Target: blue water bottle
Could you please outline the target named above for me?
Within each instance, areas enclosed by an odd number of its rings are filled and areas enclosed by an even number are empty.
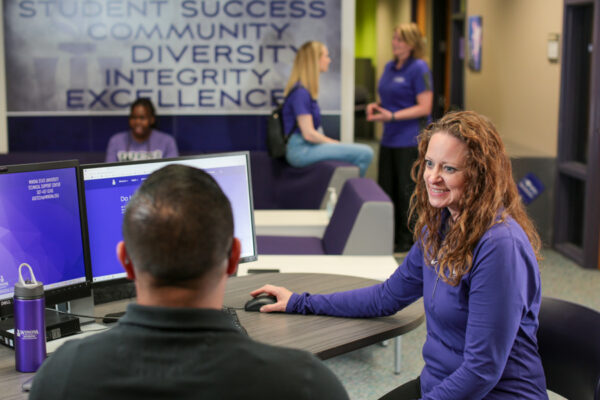
[[[26,263],[19,265],[19,280],[14,287],[14,316],[15,328],[14,332],[15,344],[16,370],[22,372],[35,372],[46,358],[45,315],[45,307],[44,290],[42,282],[36,281],[34,274],[30,265]],[[22,275],[22,267],[28,267],[30,273],[31,281],[24,281]]]

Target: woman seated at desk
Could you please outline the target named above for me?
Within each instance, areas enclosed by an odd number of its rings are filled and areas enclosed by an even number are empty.
[[[106,162],[128,161],[177,157],[178,151],[175,139],[170,135],[154,129],[156,125],[156,115],[154,107],[151,101],[147,98],[139,98],[130,106],[129,124],[130,130],[118,133],[112,136],[108,144],[106,154]]]
[[[497,131],[488,118],[467,111],[448,114],[422,132],[419,138],[419,156],[412,169],[412,178],[417,184],[411,199],[410,216],[416,216],[415,242],[401,266],[383,283],[371,287],[325,295],[295,294],[284,288],[268,285],[252,292],[253,297],[263,292],[277,296],[278,303],[261,307],[262,312],[281,311],[306,314],[321,314],[348,317],[373,317],[391,315],[423,296],[427,325],[427,338],[422,352],[425,364],[420,377],[394,390],[383,398],[390,399],[547,399],[544,373],[537,347],[538,317],[541,299],[541,284],[538,263],[541,242],[533,225],[526,214],[511,173],[511,164]]]

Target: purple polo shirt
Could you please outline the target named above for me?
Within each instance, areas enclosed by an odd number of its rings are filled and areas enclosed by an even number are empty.
[[[130,131],[121,132],[114,135],[110,138],[107,148],[106,157],[106,162],[128,161],[167,158],[177,157],[179,154],[175,139],[170,135],[153,129],[148,139],[142,143],[135,141],[132,137]]]
[[[505,221],[492,226],[479,241],[473,252],[473,267],[461,280],[457,286],[452,286],[439,279],[434,268],[425,264],[422,250],[419,244],[413,245],[402,265],[383,283],[365,288],[325,295],[293,294],[288,303],[287,312],[330,315],[348,317],[371,317],[391,315],[423,296],[426,317],[427,337],[422,351],[425,364],[420,377],[423,399],[543,399],[547,399],[544,373],[537,347],[538,317],[541,299],[541,284],[538,263],[524,230],[510,217]]]
[[[395,61],[391,61],[386,64],[378,85],[378,90],[382,107],[393,112],[416,105],[416,96],[423,92],[433,90],[431,74],[426,62],[420,59],[409,58],[400,69],[396,68]],[[384,123],[384,130],[381,142],[383,146],[395,148],[404,147],[417,147],[417,134],[431,121],[431,116],[414,119],[393,121]]]
[[[315,130],[321,126],[321,115],[320,108],[316,100],[312,99],[308,90],[298,82],[285,99],[282,114],[284,125],[284,134],[299,133],[300,131],[296,123],[297,116],[309,114],[312,115]]]

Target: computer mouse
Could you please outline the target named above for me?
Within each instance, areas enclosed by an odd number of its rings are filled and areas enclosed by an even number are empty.
[[[259,311],[262,306],[270,304],[273,304],[277,302],[277,297],[270,295],[260,295],[254,298],[253,298],[246,302],[244,307],[245,311]]]

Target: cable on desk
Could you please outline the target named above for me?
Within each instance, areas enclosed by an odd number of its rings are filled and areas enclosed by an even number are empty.
[[[120,319],[120,317],[115,317],[97,316],[80,314],[72,313],[70,312],[57,310],[53,308],[46,307],[46,310],[53,311],[62,314],[78,317],[82,318],[97,319],[106,319],[104,318],[115,320],[115,321]]]

